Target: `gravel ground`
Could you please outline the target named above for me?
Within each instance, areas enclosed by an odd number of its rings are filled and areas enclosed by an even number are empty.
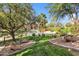
[[[2,56],[6,56],[17,52],[22,50],[27,47],[32,45],[32,44],[36,42],[30,41],[27,42],[26,40],[25,42],[23,42],[20,44],[14,45],[4,46],[0,47],[0,55]]]

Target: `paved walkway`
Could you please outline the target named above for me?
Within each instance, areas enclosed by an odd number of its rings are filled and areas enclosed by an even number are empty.
[[[1,38],[0,36],[0,41],[3,41],[4,39],[4,37],[5,37],[5,40],[9,40],[13,38],[9,35],[6,35],[6,36],[2,36]],[[22,35],[23,35],[23,38],[26,34],[25,32],[24,34],[16,35],[15,38],[17,38],[21,36]]]
[[[9,40],[13,38],[9,37],[6,36],[2,36],[1,38],[0,36],[0,41],[3,41],[4,39],[4,37],[5,37],[5,40]]]

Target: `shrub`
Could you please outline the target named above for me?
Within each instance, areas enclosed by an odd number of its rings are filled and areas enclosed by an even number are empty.
[[[42,37],[45,37],[45,34],[42,34]]]
[[[32,36],[36,36],[34,32],[32,35]]]

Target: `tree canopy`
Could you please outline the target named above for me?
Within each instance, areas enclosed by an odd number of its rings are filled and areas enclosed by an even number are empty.
[[[47,18],[45,14],[42,13],[36,17],[36,21],[38,24],[39,28],[42,28],[40,27],[45,28],[47,21],[47,19],[45,18]]]
[[[7,31],[12,37],[15,42],[15,32],[23,26],[30,20],[32,19],[33,15],[33,10],[31,5],[29,4],[0,4],[0,27],[3,29],[7,30]]]
[[[58,20],[67,16],[69,18],[74,18],[73,14],[75,14],[75,19],[78,19],[79,7],[78,8],[79,4],[77,3],[57,3],[53,4],[49,4],[48,7],[49,12],[52,16],[54,20]]]

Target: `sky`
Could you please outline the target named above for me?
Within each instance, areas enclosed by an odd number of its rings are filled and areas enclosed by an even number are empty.
[[[46,3],[32,3],[32,7],[35,11],[36,16],[40,15],[42,13],[46,14],[48,23],[52,22],[51,21],[51,18],[49,12],[48,13],[48,9],[44,8],[49,5]],[[65,19],[61,19],[61,21],[59,21],[63,24],[66,24],[68,22],[68,18],[66,17]]]
[[[40,15],[42,13],[46,14],[46,16],[49,23],[51,19],[50,20],[50,15],[47,9],[46,10],[46,6],[49,4],[45,3],[32,3],[32,7],[35,11],[36,16]]]

